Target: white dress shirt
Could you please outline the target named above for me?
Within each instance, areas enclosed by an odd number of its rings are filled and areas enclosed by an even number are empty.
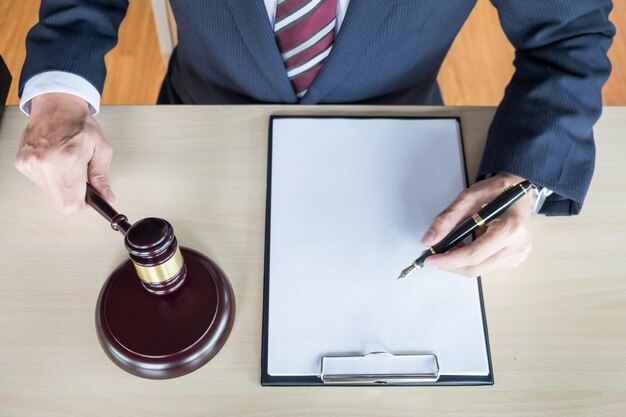
[[[59,71],[48,71],[36,75],[30,78],[25,84],[20,103],[20,109],[29,116],[31,108],[31,100],[38,95],[55,92],[72,94],[82,98],[89,104],[90,111],[94,115],[99,112],[101,96],[98,91],[89,81],[78,75],[69,72]],[[349,0],[338,0],[337,12],[336,31],[340,28],[348,6]],[[264,0],[271,26],[274,25],[276,10],[279,0]]]

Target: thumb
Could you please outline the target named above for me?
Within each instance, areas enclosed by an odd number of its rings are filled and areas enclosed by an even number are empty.
[[[106,142],[102,142],[95,148],[91,159],[88,165],[88,178],[89,182],[104,198],[109,203],[114,203],[116,198],[111,188],[110,181],[110,164],[112,159],[113,151],[110,145]]]

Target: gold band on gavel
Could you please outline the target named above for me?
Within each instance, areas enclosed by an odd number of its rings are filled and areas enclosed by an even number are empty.
[[[145,282],[154,284],[163,282],[175,276],[183,267],[183,258],[179,248],[177,248],[173,256],[161,265],[148,267],[139,265],[133,262],[138,275],[141,280]]]

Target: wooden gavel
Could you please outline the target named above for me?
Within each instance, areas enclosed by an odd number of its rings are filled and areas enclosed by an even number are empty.
[[[96,327],[100,343],[108,357],[121,368],[137,376],[155,379],[173,378],[192,372],[205,364],[216,355],[225,343],[233,326],[235,314],[235,299],[231,285],[221,269],[211,260],[197,251],[179,246],[172,225],[162,218],[145,218],[131,225],[126,216],[117,212],[91,185],[87,183],[86,202],[106,219],[113,229],[121,232],[130,258],[116,269],[105,282],[98,299],[96,311]]]
[[[125,245],[138,276],[146,289],[156,294],[166,294],[174,291],[182,285],[186,277],[186,267],[171,224],[164,219],[156,218],[147,218],[140,220],[131,226],[128,222],[125,215],[116,212],[90,184],[87,184],[86,202],[105,218],[109,221],[112,228],[122,233],[125,237]]]

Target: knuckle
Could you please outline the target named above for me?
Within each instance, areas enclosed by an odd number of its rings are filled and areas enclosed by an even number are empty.
[[[445,211],[439,213],[434,219],[434,223],[440,225],[440,226],[444,226],[448,225],[451,221],[451,211],[449,210],[443,210]]]
[[[26,168],[26,162],[23,158],[18,155],[15,160],[14,163],[15,168],[19,171],[23,173]]]
[[[14,163],[15,167],[21,172],[24,173],[31,170],[34,167],[40,166],[44,166],[48,162],[49,156],[47,153],[41,152],[20,152],[16,157]]]
[[[510,185],[511,185],[510,179],[509,181],[508,179],[501,176],[495,176],[494,179],[495,187],[497,187],[499,189],[504,189]]]
[[[33,158],[36,155],[30,150],[26,149],[22,146],[16,155],[15,160],[16,164],[19,163],[23,164],[27,161]]]
[[[511,185],[512,182],[514,182],[508,174],[499,173],[482,182],[489,186],[491,188],[499,189],[503,189]]]
[[[47,161],[49,161],[51,154],[49,151],[42,151],[40,152],[31,152],[26,155],[23,157],[26,162],[30,164],[41,164]]]

